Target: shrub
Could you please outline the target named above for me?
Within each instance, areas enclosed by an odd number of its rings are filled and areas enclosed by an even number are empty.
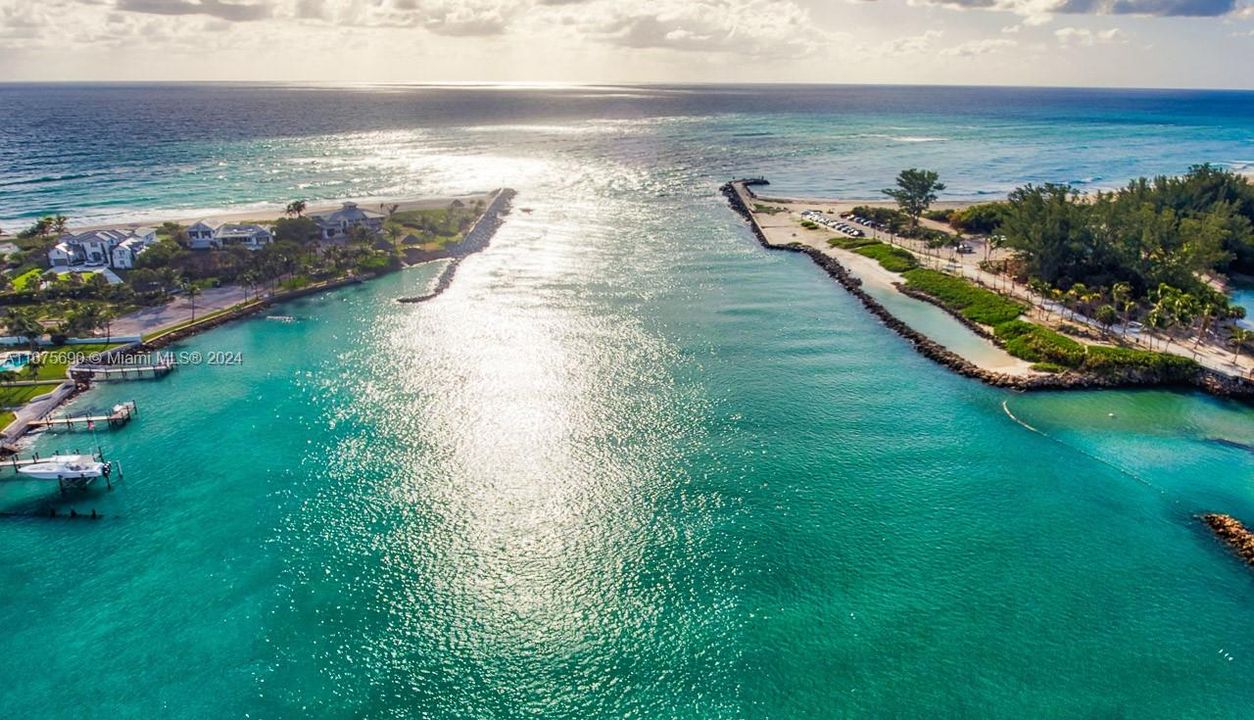
[[[841,237],[834,237],[828,240],[829,246],[850,250],[854,250],[871,245],[880,244],[879,241],[864,237],[859,238],[855,237],[839,236]]]
[[[1082,344],[1047,328],[1024,321],[1016,320],[998,325],[995,332],[1010,354],[1034,363],[1033,368],[1045,372],[1059,372],[1066,369],[1077,369],[1101,375],[1113,375],[1126,372],[1150,373],[1163,380],[1184,381],[1192,377],[1198,369],[1197,363],[1189,358],[1165,353],[1136,349]]]
[[[958,312],[968,319],[986,325],[995,326],[1017,319],[1025,309],[1022,305],[991,291],[979,287],[966,280],[929,269],[917,268],[903,272],[907,285],[931,296],[945,306]]]
[[[802,227],[806,229],[817,229],[818,225],[812,221],[806,220],[801,223]]]
[[[1034,363],[1031,367],[1032,369],[1040,372],[1053,373],[1061,373],[1067,371],[1068,368],[1054,363],[1046,362],[1042,362],[1040,363]]]
[[[1083,368],[1096,373],[1106,374],[1124,370],[1136,370],[1152,372],[1165,379],[1183,380],[1193,376],[1198,369],[1197,363],[1191,359],[1173,354],[1121,347],[1097,346],[1088,346]]]

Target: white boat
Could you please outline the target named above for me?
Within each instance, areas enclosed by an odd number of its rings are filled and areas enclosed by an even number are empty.
[[[91,480],[108,474],[108,463],[99,461],[90,455],[54,455],[34,463],[22,466],[17,469],[18,473],[37,479],[54,480]]]

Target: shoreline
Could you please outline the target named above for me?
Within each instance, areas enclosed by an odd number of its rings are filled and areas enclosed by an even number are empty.
[[[435,260],[451,258],[449,265],[440,273],[435,290],[416,298],[398,298],[397,302],[414,303],[432,299],[440,295],[451,285],[457,265],[465,258],[486,249],[511,210],[517,191],[511,188],[501,188],[490,193],[465,197],[488,200],[487,206],[463,239],[454,250],[416,251],[431,256],[412,262],[404,262],[400,269],[363,276],[352,275],[333,279],[244,301],[190,322],[175,321],[163,329],[158,329],[136,342],[122,345],[104,352],[102,356],[110,360],[157,350],[228,323],[254,316],[263,310],[286,302],[364,282]],[[8,426],[0,429],[0,455],[14,453],[12,446],[29,433],[31,421],[48,415],[67,402],[91,390],[93,384],[77,381],[68,377],[50,392],[14,411],[15,418]],[[411,201],[411,208],[423,204],[438,208],[446,206],[452,200],[446,197]],[[34,413],[27,412],[30,408],[43,403],[48,404]],[[73,370],[71,365],[67,370],[67,376]]]
[[[770,201],[753,193],[751,185],[768,184],[762,179],[728,181],[719,189],[736,213],[746,220],[759,244],[766,249],[806,254],[823,270],[859,300],[868,311],[914,347],[922,355],[960,375],[978,380],[990,386],[1022,391],[1037,390],[1083,390],[1156,387],[1200,390],[1216,396],[1246,400],[1254,399],[1254,384],[1241,378],[1223,376],[1202,366],[1190,383],[1156,377],[1130,375],[1114,377],[1072,371],[1058,374],[1042,373],[1027,375],[1008,373],[981,366],[947,348],[904,322],[862,288],[863,282],[833,255],[799,241],[782,244],[772,242],[747,201],[754,200]],[[983,328],[971,328],[972,322],[921,292],[905,292],[898,282],[896,290],[902,294],[937,306],[982,337],[989,337]],[[829,205],[848,204],[852,207],[854,201],[828,201],[823,202]]]
[[[244,209],[240,206],[186,210],[179,209],[139,211],[126,213],[128,219],[93,221],[74,225],[74,232],[108,229],[129,229],[148,226],[156,227],[166,222],[175,222],[185,226],[206,219],[230,223],[253,221],[272,222],[287,215],[285,204],[264,202],[251,209]],[[469,204],[477,200],[488,201],[496,191],[490,190],[443,196],[412,196],[321,199],[309,203],[303,212],[306,216],[333,212],[340,209],[345,202],[353,202],[366,209],[398,205],[397,211],[441,209],[456,200]],[[22,227],[20,219],[11,227],[0,225],[7,235],[16,234]]]

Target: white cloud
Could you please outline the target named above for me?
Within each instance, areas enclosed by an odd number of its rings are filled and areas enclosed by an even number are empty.
[[[921,53],[929,49],[934,41],[942,37],[944,31],[936,30],[928,30],[919,35],[902,37],[882,44],[877,48],[877,55],[905,55]]]
[[[966,57],[989,54],[1018,45],[1015,40],[1003,38],[990,38],[970,41],[954,46],[940,50],[940,55]]]
[[[809,12],[791,0],[638,0],[629,4],[610,0],[592,0],[562,14],[564,23],[587,36],[618,45],[636,48],[659,48],[687,51],[735,52],[750,55],[795,55],[808,53],[816,47],[816,33],[807,27],[810,20]]]
[[[1055,35],[1061,45],[1068,46],[1091,46],[1099,44],[1110,44],[1126,42],[1125,35],[1121,30],[1114,28],[1095,32],[1087,28],[1064,27],[1055,31]]]

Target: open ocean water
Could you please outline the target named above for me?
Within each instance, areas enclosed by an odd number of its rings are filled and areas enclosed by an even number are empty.
[[[290,325],[257,318],[194,337],[178,350],[241,352],[243,365],[185,367],[160,382],[112,384],[77,400],[78,408],[136,399],[138,420],[100,437],[126,474],[113,493],[97,488],[66,505],[107,515],[97,522],[24,518],[56,493],[41,485],[0,484],[0,558],[0,717],[725,718],[1041,717],[1246,718],[1254,707],[1254,578],[1193,516],[1215,510],[1254,520],[1254,409],[1196,394],[1151,391],[1016,395],[960,378],[920,357],[803,257],[763,251],[715,190],[729,176],[765,174],[779,193],[873,197],[904,166],[937,168],[956,197],[998,196],[1022,181],[1070,181],[1091,189],[1207,161],[1245,169],[1254,163],[1254,93],[864,87],[360,88],[200,85],[0,85],[0,225],[11,232],[41,213],[60,210],[80,222],[274,205],[288,200],[459,193],[509,185],[520,191],[515,211],[486,251],[465,261],[446,294],[420,306],[394,303],[432,279],[426,266],[284,306]],[[89,441],[61,434],[36,441],[42,452]]]

